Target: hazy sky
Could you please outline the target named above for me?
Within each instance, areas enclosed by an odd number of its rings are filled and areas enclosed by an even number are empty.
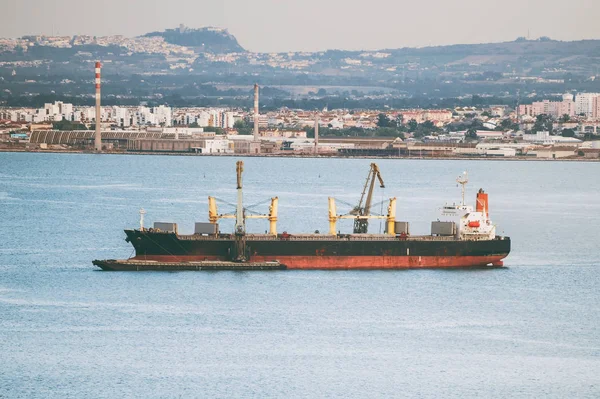
[[[431,45],[509,41],[529,33],[531,38],[546,36],[560,40],[600,39],[600,0],[425,0],[251,0],[160,0],[0,0],[0,37],[17,37],[29,34],[71,35],[75,34],[136,36],[152,31],[175,27],[182,23],[190,27],[216,26],[227,28],[247,50],[261,52],[284,51],[313,51],[331,49],[345,49],[352,50],[426,46]]]

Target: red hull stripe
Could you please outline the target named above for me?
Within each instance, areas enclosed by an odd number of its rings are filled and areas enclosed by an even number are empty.
[[[277,260],[289,269],[397,269],[420,268],[447,268],[478,267],[490,265],[502,266],[502,259],[508,255],[475,256],[407,256],[396,257],[386,256],[280,256],[276,258],[271,257],[253,256],[251,262],[265,262]],[[164,255],[153,255],[149,256],[137,256],[132,259],[139,260],[155,260],[161,262],[178,262],[212,260],[227,260],[221,257],[176,256]]]

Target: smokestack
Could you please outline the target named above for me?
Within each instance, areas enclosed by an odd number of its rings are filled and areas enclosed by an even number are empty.
[[[255,84],[254,87],[254,141],[258,141],[259,139],[259,88],[258,84]]]
[[[318,153],[318,147],[319,129],[319,115],[317,112],[315,115],[315,126],[314,124],[315,139],[314,143],[315,147],[315,153]]]
[[[95,67],[95,84],[96,92],[95,121],[95,141],[94,139],[95,146],[95,150],[100,153],[102,149],[101,138],[101,83],[100,85],[101,78],[101,66],[100,62],[96,62]]]

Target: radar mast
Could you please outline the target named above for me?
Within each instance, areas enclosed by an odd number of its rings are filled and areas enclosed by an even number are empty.
[[[140,231],[144,231],[144,216],[147,212],[142,208],[139,210],[140,218]]]
[[[467,171],[464,171],[462,175],[459,175],[457,179],[456,178],[457,183],[461,184],[462,188],[462,200],[461,204],[464,208],[465,204],[465,187],[468,182],[468,175]]]

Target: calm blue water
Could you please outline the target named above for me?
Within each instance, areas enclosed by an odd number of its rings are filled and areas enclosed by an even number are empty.
[[[341,271],[118,273],[96,271],[90,261],[97,258],[124,258],[132,254],[121,230],[139,225],[138,208],[147,209],[146,221],[177,221],[182,232],[191,232],[194,222],[207,220],[207,195],[235,202],[235,158],[223,158],[0,153],[0,398],[224,397],[445,397],[600,397],[600,163],[378,160],[387,188],[376,199],[398,196],[398,219],[411,221],[412,233],[425,233],[444,202],[458,201],[461,194],[453,179],[465,169],[471,174],[467,198],[471,204],[479,186],[489,191],[491,217],[514,244],[505,269],[479,271]],[[371,160],[246,158],[245,204],[280,196],[279,230],[313,232],[327,230],[327,196],[332,195],[351,204],[357,200]],[[257,233],[267,229],[267,221],[254,221],[248,226]],[[371,226],[372,233],[380,229],[378,221]]]

